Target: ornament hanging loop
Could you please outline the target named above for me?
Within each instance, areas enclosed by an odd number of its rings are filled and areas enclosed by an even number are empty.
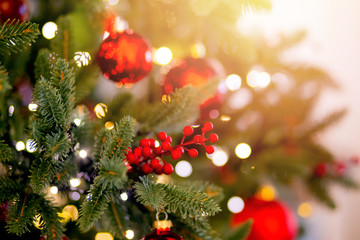
[[[168,219],[168,215],[166,211],[162,210],[160,211],[158,211],[156,215],[156,220],[159,221],[167,221]],[[159,220],[160,213],[163,213],[165,215],[165,219],[161,220]]]

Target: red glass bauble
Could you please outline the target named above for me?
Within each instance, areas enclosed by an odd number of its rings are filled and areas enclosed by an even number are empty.
[[[170,228],[166,228],[168,229],[156,229],[152,232],[143,238],[143,240],[182,240],[183,238],[179,235],[171,231]]]
[[[250,198],[245,201],[245,207],[243,211],[239,213],[232,216],[231,226],[234,227],[239,225],[248,219],[252,218],[253,222],[252,229],[247,239],[248,240],[292,240],[296,238],[298,228],[296,218],[292,211],[283,203],[279,201],[267,201],[256,198]]]
[[[28,20],[29,14],[28,3],[27,5],[26,0],[0,0],[0,16],[1,22],[4,22],[8,19],[18,19],[22,22]]]
[[[128,83],[134,83],[144,78],[150,72],[152,68],[151,47],[144,38],[128,29],[127,31],[115,33],[111,33],[102,43],[97,56],[97,60],[101,70],[103,73],[105,78],[125,84]]]
[[[198,87],[208,83],[210,81],[216,77],[223,75],[223,70],[221,64],[213,60],[201,58],[193,58],[189,57],[178,62],[172,67],[170,69],[164,77],[163,82],[162,90],[163,94],[169,94],[178,88],[181,88],[185,86],[190,85]],[[214,109],[219,109],[223,101],[223,94],[218,91],[215,96],[210,98],[206,100],[200,105],[201,111],[201,119],[208,119],[210,111]]]

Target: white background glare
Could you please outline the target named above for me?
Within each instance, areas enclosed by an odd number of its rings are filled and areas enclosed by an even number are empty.
[[[187,161],[184,160],[180,161],[176,164],[175,169],[176,174],[181,177],[189,177],[191,175],[193,168],[192,170],[192,165]]]
[[[56,23],[52,22],[49,22],[45,23],[42,29],[42,33],[45,38],[47,39],[51,39],[55,37],[57,29],[58,29]]]
[[[244,208],[244,203],[243,199],[237,196],[235,196],[230,198],[227,204],[227,206],[230,212],[234,213],[238,213],[242,211]]]

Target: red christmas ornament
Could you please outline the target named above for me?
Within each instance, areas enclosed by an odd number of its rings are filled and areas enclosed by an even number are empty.
[[[254,222],[253,223],[252,228],[247,240],[292,240],[296,238],[298,228],[296,219],[292,211],[283,203],[279,201],[267,201],[256,198],[250,198],[245,201],[245,207],[243,211],[239,213],[232,216],[231,226],[234,227],[239,225],[248,219],[252,218]]]
[[[151,47],[146,40],[139,35],[131,31],[133,30],[129,30],[122,32],[112,33],[105,39],[101,45],[97,56],[97,60],[100,68],[103,73],[105,78],[125,84],[128,83],[134,83],[142,79],[151,71],[152,67]]]
[[[164,211],[165,215],[165,220],[159,220],[159,212],[156,217],[157,218],[157,222],[156,220],[153,225],[154,229],[151,233],[145,236],[142,240],[182,240],[183,238],[179,235],[171,231],[172,222],[169,220],[167,220],[167,215]]]
[[[26,4],[26,1],[22,0],[0,0],[0,16],[1,22],[6,22],[6,20],[11,19],[18,19],[22,22],[28,20],[29,15],[28,8],[28,4]]]
[[[223,70],[220,64],[212,60],[200,58],[194,58],[188,57],[179,62],[168,71],[163,80],[163,94],[169,94],[178,88],[181,88],[185,86],[190,85],[198,87],[203,85],[207,83],[217,76],[223,75]],[[208,119],[210,111],[214,109],[219,109],[223,101],[223,94],[217,92],[214,97],[212,97],[206,100],[200,105],[201,113],[201,119]]]

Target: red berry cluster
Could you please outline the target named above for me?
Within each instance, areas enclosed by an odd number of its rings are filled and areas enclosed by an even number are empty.
[[[162,156],[170,155],[173,160],[179,160],[186,150],[190,157],[194,157],[198,156],[198,151],[194,148],[187,148],[186,146],[193,144],[197,144],[203,146],[206,152],[210,154],[214,152],[214,147],[210,145],[205,146],[205,142],[209,141],[212,143],[218,142],[218,135],[214,133],[210,134],[209,138],[204,137],[206,132],[213,130],[213,123],[207,122],[203,126],[201,135],[195,135],[191,140],[184,142],[186,137],[193,136],[194,130],[190,125],[183,128],[183,135],[184,135],[180,144],[173,147],[171,145],[173,139],[164,132],[159,132],[157,136],[161,143],[159,147],[155,147],[155,140],[151,138],[149,139],[144,138],[139,142],[139,146],[127,152],[126,159],[131,166],[139,166],[144,174],[149,174],[153,172],[159,175],[163,173],[169,175],[173,173],[174,169],[172,165],[164,160]]]
[[[341,176],[345,174],[350,167],[350,165],[358,164],[359,162],[359,157],[355,156],[350,159],[350,161],[338,161],[327,163],[323,162],[316,165],[313,171],[313,173],[316,177],[321,178],[326,176],[327,175]]]

